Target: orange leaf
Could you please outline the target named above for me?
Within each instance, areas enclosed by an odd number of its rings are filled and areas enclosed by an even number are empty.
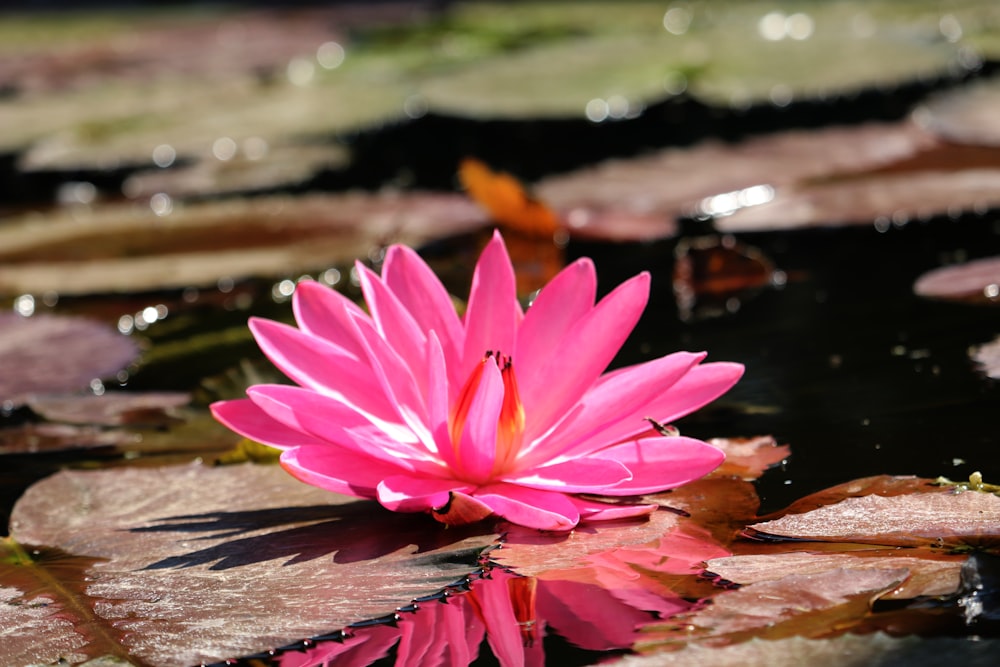
[[[460,163],[459,176],[461,183],[472,199],[485,209],[499,226],[505,230],[511,230],[535,237],[552,238],[553,234],[562,226],[556,213],[542,202],[530,196],[519,181],[509,174],[493,171],[483,163],[475,159],[467,158]]]

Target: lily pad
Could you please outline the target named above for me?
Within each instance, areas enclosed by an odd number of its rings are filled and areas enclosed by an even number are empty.
[[[558,210],[571,211],[578,209],[616,212],[620,214],[671,219],[682,216],[709,216],[730,213],[739,209],[768,201],[786,184],[880,167],[912,156],[936,141],[931,136],[911,123],[872,123],[854,127],[831,127],[813,131],[795,130],[757,137],[732,145],[709,140],[689,148],[672,148],[636,158],[611,160],[566,174],[548,177],[536,184],[535,191],[540,199]]]
[[[995,112],[1000,100],[1000,79],[989,79],[979,81],[935,96],[916,109],[913,115],[918,122],[929,130],[950,141],[977,145],[1000,146],[1000,120]]]
[[[728,233],[779,230],[818,226],[855,225],[873,225],[885,232],[893,225],[901,226],[912,220],[947,214],[952,215],[982,211],[1000,206],[1000,169],[985,168],[956,171],[918,171],[907,173],[869,174],[861,177],[816,183],[802,183],[776,189],[772,201],[740,209],[716,220],[715,228]]]
[[[920,276],[915,283],[913,289],[916,294],[923,297],[979,303],[1000,303],[1000,257],[990,257],[935,269]]]
[[[161,425],[177,420],[171,416],[171,411],[189,404],[190,395],[182,392],[132,393],[118,391],[104,393],[100,395],[46,395],[32,398],[28,403],[32,411],[50,421],[79,424],[91,424],[109,426],[128,424]]]
[[[889,497],[873,495],[852,498],[802,514],[790,514],[775,520],[751,525],[749,529],[760,535],[800,540],[851,542],[892,546],[988,546],[1000,543],[1000,498],[992,494],[971,491],[921,493]]]
[[[297,482],[278,467],[245,465],[210,468],[196,465],[60,473],[31,487],[16,505],[11,520],[11,538],[27,554],[52,548],[91,560],[87,566],[60,573],[41,560],[0,567],[0,584],[28,611],[45,602],[45,619],[67,619],[72,627],[73,662],[108,654],[110,649],[132,661],[152,665],[194,664],[254,653],[342,627],[356,620],[380,616],[461,578],[474,569],[479,551],[497,538],[483,526],[465,530],[446,530],[427,518],[381,512],[373,504],[331,494]],[[14,665],[13,656],[29,655],[31,663],[49,663],[62,654],[45,636],[26,636],[16,645],[5,641],[0,647],[0,662]],[[31,622],[41,622],[38,611],[31,611]]]
[[[110,326],[85,318],[42,314],[26,317],[11,313],[0,313],[0,366],[4,367],[0,379],[0,402],[12,407],[22,404],[34,395],[62,392],[90,387],[93,380],[113,375],[138,357],[138,350],[134,341],[120,334]]]
[[[480,228],[486,223],[482,212],[462,195],[388,192],[377,195],[350,193],[335,195],[284,196],[227,200],[171,208],[169,198],[159,203],[167,207],[158,216],[151,208],[132,205],[98,206],[84,214],[68,212],[10,220],[0,231],[0,293],[14,294],[51,291],[62,294],[83,294],[213,286],[221,280],[231,281],[249,277],[296,277],[306,271],[350,264],[389,242],[417,245],[430,239]]]
[[[769,554],[745,554],[713,559],[704,564],[707,571],[730,582],[742,585],[775,580],[790,574],[810,575],[838,569],[904,569],[909,572],[906,582],[886,596],[887,599],[909,599],[920,596],[940,596],[953,594],[959,589],[961,570],[966,559],[966,555],[921,553],[917,555],[901,555],[899,551],[862,550],[838,552],[811,552],[807,551]]]

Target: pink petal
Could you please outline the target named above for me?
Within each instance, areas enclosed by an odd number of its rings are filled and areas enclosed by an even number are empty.
[[[448,384],[446,362],[436,332],[432,331],[427,336],[426,364],[427,368],[427,424],[434,439],[433,443],[439,459],[451,470],[458,470],[458,462],[455,458],[455,448],[451,441],[451,429],[449,421],[451,413],[448,397]]]
[[[377,496],[376,488],[381,480],[404,472],[400,467],[332,445],[293,448],[282,452],[280,463],[287,472],[302,482],[337,493],[375,500]]]
[[[660,507],[655,504],[612,504],[599,502],[570,495],[570,499],[580,512],[581,522],[590,521],[616,520],[649,515]]]
[[[325,441],[284,425],[269,416],[248,398],[215,402],[209,406],[214,417],[224,425],[239,434],[256,442],[282,449],[313,445],[325,445]]]
[[[579,522],[579,513],[573,503],[566,494],[551,491],[539,490],[503,483],[495,483],[480,488],[473,493],[474,497],[488,506],[498,515],[513,523],[526,527],[544,530],[562,531],[571,529]]]
[[[448,381],[460,388],[465,378],[460,375],[465,332],[462,323],[457,314],[451,297],[437,277],[415,251],[405,246],[393,245],[387,251],[382,270],[383,280],[425,333],[435,332],[440,342],[449,369],[453,374]]]
[[[465,478],[482,483],[490,478],[496,458],[496,447],[498,424],[505,391],[501,374],[495,359],[485,361],[481,378],[467,415],[456,456],[458,468],[462,471]]]
[[[744,365],[732,362],[714,362],[698,365],[659,398],[651,403],[652,418],[664,423],[671,422],[695,411],[719,397],[737,383],[744,373]]]
[[[409,512],[429,511],[442,508],[448,504],[452,490],[466,492],[472,490],[474,486],[459,480],[401,475],[394,475],[381,481],[377,486],[378,500],[383,506],[392,511]]]
[[[650,279],[648,273],[642,273],[617,287],[571,329],[564,341],[563,353],[554,355],[538,366],[530,369],[532,376],[523,378],[523,373],[518,376],[522,387],[521,398],[527,408],[525,418],[525,437],[530,441],[547,430],[575,404],[594,383],[614,357],[634,327],[647,303]]]
[[[296,285],[292,303],[295,317],[300,329],[308,334],[325,339],[336,344],[355,357],[364,359],[363,350],[360,344],[355,338],[354,327],[349,324],[348,314],[365,315],[361,308],[348,298],[333,289],[314,281],[304,281]]]
[[[480,257],[474,272],[465,319],[466,336],[464,344],[461,378],[467,378],[488,351],[509,355],[514,352],[516,331],[523,317],[523,313],[517,300],[515,276],[511,262],[500,234],[496,232]]]
[[[704,353],[677,352],[651,361],[621,369],[601,377],[591,390],[584,395],[578,406],[565,417],[555,430],[524,450],[525,462],[540,463],[563,454],[570,456],[585,454],[588,450],[574,445],[581,442],[600,447],[622,440],[627,436],[650,428],[649,422],[635,414],[646,412],[650,403],[676,383],[705,357]]]
[[[568,493],[601,493],[603,489],[611,487],[630,480],[632,475],[628,469],[616,461],[599,460],[595,459],[574,459],[526,470],[514,475],[503,476],[502,481],[537,489],[543,489]]]
[[[433,435],[429,428],[425,398],[411,369],[378,333],[369,319],[365,317],[352,317],[353,324],[357,327],[358,336],[362,343],[369,361],[371,374],[393,407],[396,417],[404,422],[429,449],[436,449]],[[422,372],[428,373],[425,367]]]
[[[641,405],[630,413],[623,413],[618,421],[608,424],[605,428],[592,431],[589,435],[581,435],[579,441],[567,447],[563,445],[562,455],[567,456],[579,455],[597,450],[611,443],[623,441],[649,431],[650,427],[647,417],[666,424],[693,412],[722,395],[739,380],[743,372],[743,365],[727,362],[714,362],[694,366],[680,379],[663,391],[654,393],[645,404]],[[617,383],[616,372],[606,375],[592,391],[600,390],[607,396],[614,395],[603,390],[604,383]],[[583,419],[585,410],[581,409],[580,414],[573,415],[574,421]],[[585,400],[589,402],[589,393]]]
[[[376,425],[350,407],[334,399],[306,389],[285,385],[256,385],[247,390],[250,399],[270,417],[292,429],[296,429],[325,442],[392,463],[406,470],[440,470],[444,467],[405,427],[399,426],[390,432],[386,432],[387,424]]]
[[[328,395],[334,396],[364,412],[382,419],[393,419],[398,411],[388,399],[374,377],[366,360],[327,340],[313,336],[287,325],[265,319],[251,318],[250,327],[262,351],[283,373],[298,384]]]
[[[426,370],[423,366],[426,336],[408,311],[378,277],[366,267],[359,263],[356,266],[362,290],[378,332],[411,371],[414,377],[419,383],[426,378]],[[421,392],[426,388],[421,386]]]
[[[518,332],[516,349],[512,351],[515,368],[531,369],[540,368],[553,356],[573,352],[565,349],[564,344],[573,326],[593,308],[596,296],[596,275],[592,261],[583,258],[566,267],[541,290],[525,314],[523,322]],[[532,373],[524,376],[525,383],[535,380],[544,384],[545,378]]]
[[[704,476],[720,465],[725,457],[722,451],[695,438],[679,437],[649,437],[623,443],[604,449],[591,456],[600,460],[615,460],[625,465],[633,473],[633,478],[614,487],[603,490],[602,494],[614,496],[652,493],[676,487]]]

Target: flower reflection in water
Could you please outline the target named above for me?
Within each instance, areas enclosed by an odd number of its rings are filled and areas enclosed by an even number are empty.
[[[544,570],[526,577],[495,563],[488,563],[463,593],[447,594],[419,604],[416,612],[399,611],[396,623],[350,629],[343,641],[322,642],[307,650],[284,653],[280,662],[281,667],[367,665],[388,655],[395,647],[395,665],[411,667],[461,667],[477,660],[484,640],[501,667],[546,665],[546,637],[557,635],[573,646],[591,652],[612,653],[628,651],[637,640],[640,626],[687,611],[696,604],[674,592],[668,582],[686,578],[693,584],[702,572],[703,561],[731,554],[700,529],[691,526],[673,529],[647,545],[601,551],[584,557],[577,566]],[[528,537],[539,546],[558,549],[558,536],[531,535],[508,534],[508,540]],[[547,538],[552,542],[546,546],[537,542]]]

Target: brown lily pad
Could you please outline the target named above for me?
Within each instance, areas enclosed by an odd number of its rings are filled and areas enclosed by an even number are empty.
[[[20,405],[34,395],[62,392],[86,388],[95,380],[113,375],[134,360],[139,353],[135,342],[107,325],[85,318],[42,314],[26,317],[11,313],[0,313],[0,367],[4,368],[0,376],[0,404]]]
[[[910,572],[906,582],[886,596],[887,599],[908,599],[920,596],[936,596],[953,594],[959,589],[961,569],[966,559],[965,555],[929,553],[925,551],[915,555],[903,555],[897,550],[870,550],[835,552],[799,552],[738,555],[714,559],[706,563],[706,571],[730,582],[743,585],[775,580],[791,574],[812,575],[839,569],[904,569]]]
[[[40,423],[40,424],[27,423],[21,425],[0,429],[0,455],[19,454],[29,454],[64,451],[79,449],[95,449],[117,447],[136,444],[140,440],[139,435],[120,430],[106,430],[90,426],[78,426],[67,424]]]
[[[104,393],[100,395],[46,395],[32,398],[28,403],[32,411],[50,421],[79,424],[95,424],[110,426],[130,424],[155,425],[169,424],[177,419],[171,416],[172,411],[188,404],[191,396],[183,392],[161,392],[131,393],[118,391]]]
[[[888,497],[873,495],[851,498],[801,514],[790,514],[775,520],[751,525],[749,529],[762,536],[799,540],[850,542],[891,546],[996,546],[1000,541],[1000,497],[989,493],[956,490],[951,492],[921,493]]]
[[[817,574],[790,574],[774,580],[756,583],[715,596],[711,604],[690,614],[679,616],[663,626],[649,626],[649,632],[665,631],[662,642],[670,642],[672,638],[694,639],[705,645],[716,646],[746,641],[751,638],[778,639],[794,636],[815,637],[834,633],[832,629],[845,627],[862,619],[868,612],[872,601],[892,590],[908,576],[907,569],[836,569]]]
[[[620,215],[673,220],[678,216],[699,215],[710,216],[767,200],[782,186],[799,181],[876,168],[914,155],[923,148],[935,144],[935,138],[911,123],[875,123],[852,127],[834,127],[811,131],[793,130],[754,138],[732,145],[714,141],[703,142],[690,148],[672,148],[637,158],[612,160],[566,174],[549,177],[536,184],[535,192],[540,199],[559,211],[578,209],[615,212]]]
[[[920,276],[915,283],[913,289],[916,294],[923,297],[967,302],[995,304],[1000,303],[1000,257],[989,257],[951,266],[947,266],[932,270]]]
[[[375,195],[360,193],[227,200],[170,208],[166,199],[160,214],[131,205],[101,206],[82,215],[68,212],[42,217],[32,216],[10,221],[0,230],[0,293],[53,292],[68,294],[119,292],[215,285],[220,281],[260,276],[283,277],[300,275],[304,271],[347,265],[388,243],[418,245],[428,240],[480,228],[486,224],[482,212],[462,195],[387,192]]]
[[[981,168],[956,171],[919,171],[896,174],[867,174],[862,177],[813,183],[804,182],[776,189],[773,200],[757,205],[743,208],[716,220],[716,228],[727,233],[776,230],[818,226],[874,224],[884,231],[892,225],[902,225],[912,220],[938,215],[968,213],[1000,206],[1000,168]]]
[[[133,662],[154,665],[194,664],[258,652],[336,629],[354,621],[383,615],[419,596],[434,592],[474,569],[478,552],[497,537],[484,526],[460,530],[443,528],[428,517],[388,513],[372,503],[334,495],[300,483],[275,466],[244,465],[215,468],[194,465],[60,473],[31,487],[15,506],[11,521],[11,538],[27,552],[44,547],[93,560],[92,565],[62,574],[37,563],[31,567],[0,565],[0,585],[22,592],[17,601],[28,607],[50,599],[58,603],[47,609],[46,619],[67,618],[73,624],[76,661],[107,654],[110,646]],[[60,649],[38,636],[0,644],[0,662],[11,665],[13,655],[31,655],[31,663],[47,663],[60,657]]]
[[[979,145],[1000,146],[1000,122],[996,110],[1000,102],[1000,78],[983,80],[936,95],[913,112],[915,120],[932,132],[950,141]]]

